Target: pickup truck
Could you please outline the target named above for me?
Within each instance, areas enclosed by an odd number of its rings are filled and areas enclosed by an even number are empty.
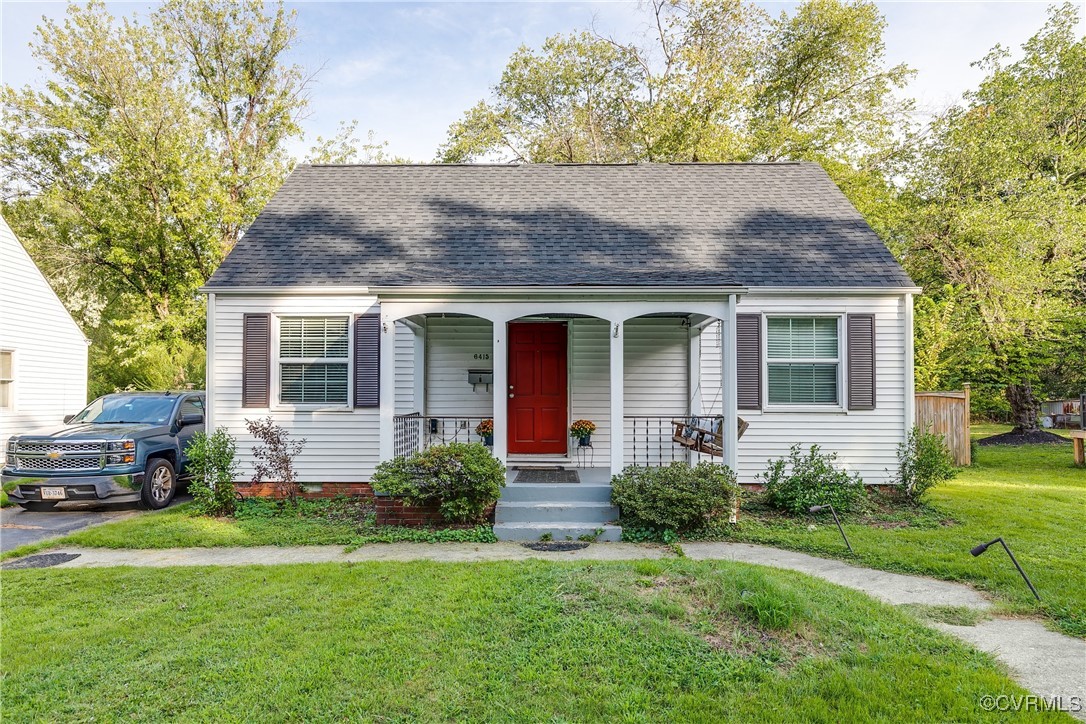
[[[97,399],[76,415],[67,417],[61,426],[13,436],[6,441],[4,466],[0,471],[0,481],[12,501],[29,510],[48,510],[61,501],[85,501],[107,503],[138,503],[148,509],[166,508],[175,496],[179,483],[187,478],[187,449],[196,432],[204,430],[205,393],[198,391],[185,392],[142,392],[110,394]]]

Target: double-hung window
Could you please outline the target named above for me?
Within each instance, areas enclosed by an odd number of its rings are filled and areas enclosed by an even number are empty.
[[[0,410],[11,410],[14,406],[14,367],[13,352],[9,350],[0,350]]]
[[[279,401],[285,404],[348,405],[349,352],[349,319],[345,317],[281,317],[279,321]]]
[[[839,338],[839,317],[767,317],[766,326],[767,401],[769,405],[840,405],[839,384],[840,349]]]

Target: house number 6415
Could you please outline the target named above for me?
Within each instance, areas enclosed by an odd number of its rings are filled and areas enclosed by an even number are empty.
[[[474,360],[490,360],[491,358],[490,353],[474,353]]]

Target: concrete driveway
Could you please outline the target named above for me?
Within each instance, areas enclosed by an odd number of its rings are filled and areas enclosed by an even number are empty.
[[[20,546],[68,534],[85,528],[134,516],[145,512],[135,504],[102,506],[94,503],[59,503],[52,511],[38,512],[27,511],[17,506],[0,509],[0,552],[5,552]],[[192,499],[187,494],[177,496],[171,506]]]

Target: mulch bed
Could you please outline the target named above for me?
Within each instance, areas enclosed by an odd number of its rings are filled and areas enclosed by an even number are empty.
[[[33,555],[17,559],[2,565],[3,570],[21,569],[44,568],[55,566],[78,558],[81,554],[57,553],[45,554]]]
[[[1022,445],[1049,444],[1069,444],[1070,440],[1050,432],[1039,430],[1026,433],[1013,431],[980,439],[976,441],[979,446],[1004,445],[1011,445],[1015,446]]]

